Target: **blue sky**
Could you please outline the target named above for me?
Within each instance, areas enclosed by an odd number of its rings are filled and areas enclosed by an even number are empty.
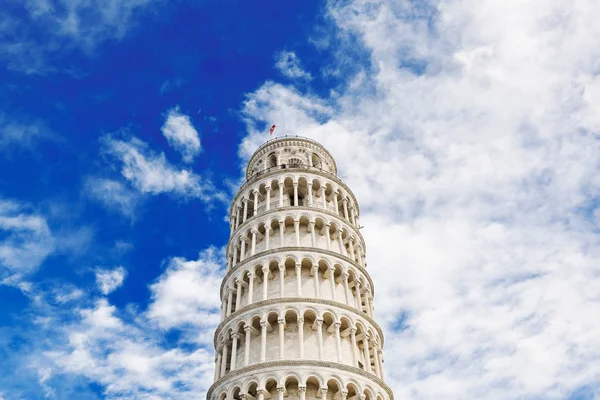
[[[376,286],[375,309],[387,337],[384,350],[388,382],[399,399],[600,399],[600,251],[600,162],[600,96],[598,4],[591,0],[566,3],[553,0],[516,1],[343,1],[261,2],[133,0],[6,0],[0,12],[0,354],[0,399],[188,399],[202,397],[212,380],[212,334],[220,315],[217,289],[223,272],[222,249],[228,239],[227,206],[240,183],[245,160],[268,137],[267,128],[275,122],[278,134],[297,134],[321,141],[335,155],[340,172],[360,202],[370,270]]]

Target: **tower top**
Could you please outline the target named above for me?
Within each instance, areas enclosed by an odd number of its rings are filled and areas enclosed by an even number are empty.
[[[275,138],[268,141],[261,145],[254,153],[249,160],[246,171],[246,179],[248,180],[254,176],[268,172],[275,169],[284,169],[288,167],[313,169],[337,175],[337,167],[334,159],[327,149],[315,140],[309,138],[298,136],[287,135]]]

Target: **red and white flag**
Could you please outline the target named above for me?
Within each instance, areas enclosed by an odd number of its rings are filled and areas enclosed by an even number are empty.
[[[270,135],[272,135],[276,127],[276,125],[272,125],[270,128]]]

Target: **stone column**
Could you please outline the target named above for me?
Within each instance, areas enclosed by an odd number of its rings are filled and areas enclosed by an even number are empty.
[[[215,368],[214,380],[216,381],[220,377],[220,373],[222,352],[222,348],[218,348],[217,351],[217,356]]]
[[[238,204],[238,206],[236,206],[236,226],[235,224],[236,229],[238,228],[241,223],[241,218],[240,211],[241,213],[241,208]]]
[[[330,233],[331,225],[327,224],[325,226],[325,232],[326,240],[327,250],[331,251],[331,235]]]
[[[356,300],[356,306],[359,311],[362,311],[362,301],[360,287],[360,282],[356,281],[355,282],[355,287],[354,285],[355,290]]]
[[[371,294],[369,290],[366,290],[365,294],[365,298],[367,313],[372,319],[373,317],[373,311],[371,301]]]
[[[323,331],[322,333],[323,320],[321,319],[317,319],[316,322],[317,327],[318,345],[319,360],[323,360],[324,356],[323,341]]]
[[[293,190],[294,202],[294,206],[299,206],[298,197],[298,182],[293,182]]]
[[[299,396],[299,400],[306,400],[306,386],[299,386],[298,388]]]
[[[336,215],[339,215],[339,208],[337,195],[338,195],[337,191],[333,193],[334,206]]]
[[[228,295],[227,312],[227,316],[230,316],[232,312],[233,291],[231,288],[230,288],[227,289]]]
[[[247,305],[248,305],[252,304],[253,300],[254,282],[255,275],[254,272],[248,272],[248,274],[247,275],[249,280],[248,297]]]
[[[235,311],[238,311],[241,307],[242,286],[242,282],[240,279],[236,279],[235,284],[236,282],[237,287],[236,298],[236,302]]]
[[[372,345],[375,368],[375,372],[378,377],[382,379],[383,378],[381,374],[379,358],[378,349],[378,345],[376,341],[374,341]]]
[[[329,278],[331,291],[331,297],[334,302],[336,300],[335,289],[335,269],[334,267],[330,267],[330,274]]]
[[[319,268],[318,265],[313,265],[312,269],[314,278],[315,292],[315,297],[318,298],[320,297],[319,280],[318,276],[318,272]]]
[[[304,359],[304,331],[303,333],[304,325],[304,320],[303,318],[299,318],[297,319],[298,329],[298,336],[300,355],[300,359]]]
[[[285,387],[279,387],[277,388],[278,396],[278,400],[284,400]]]
[[[322,206],[322,207],[325,211],[327,207],[327,202],[325,192],[326,189],[324,185],[322,185],[321,188],[321,195],[323,203]]]
[[[244,365],[244,366],[248,366],[249,365],[250,355],[251,337],[252,333],[252,327],[250,326],[245,326],[244,328],[245,334]]]
[[[364,256],[362,248],[363,247],[359,245],[358,247],[357,245],[357,256],[359,265],[360,265],[363,267],[365,267],[364,260]]]
[[[338,233],[338,241],[340,249],[340,253],[342,256],[346,255],[345,248],[343,241],[342,233],[340,230]]]
[[[299,247],[300,245],[300,236],[299,225],[299,221],[298,219],[294,221],[295,232],[296,246]]]
[[[261,324],[261,362],[265,362],[266,358],[266,341],[268,322],[266,321],[261,321],[260,326]]]
[[[221,369],[220,376],[222,377],[225,375],[226,371],[227,362],[228,354],[228,343],[225,341],[223,348],[222,361],[221,365]]]
[[[343,201],[344,216],[346,220],[349,220],[348,209],[348,203],[346,198],[344,198]]]
[[[312,182],[307,182],[308,200],[308,204],[311,208],[313,205],[313,199],[312,186]]]
[[[321,388],[320,390],[321,394],[321,400],[327,400],[327,394],[328,390],[325,386],[325,388]]]
[[[280,247],[284,247],[285,246],[284,239],[284,234],[285,228],[284,221],[279,221],[279,225],[280,241]]]
[[[247,213],[248,203],[247,199],[244,199],[242,200],[244,205],[243,206],[243,222],[246,222],[247,218]]]
[[[339,393],[341,393],[341,400],[345,400],[347,399],[348,391],[343,390]]]
[[[282,299],[285,295],[285,266],[284,264],[280,264],[279,267],[279,278],[280,292],[280,296]]]
[[[232,340],[233,340],[231,357],[230,366],[230,371],[232,371],[236,369],[237,354],[237,350],[239,337],[239,333],[236,332],[231,335]]]
[[[269,393],[266,390],[260,389],[258,390],[257,391],[257,400],[263,400],[265,399],[265,395]],[[226,400],[228,400],[227,398]]]
[[[265,225],[265,251],[267,251],[269,250],[270,240],[270,234],[272,229],[269,225]]]
[[[268,288],[269,272],[269,268],[270,267],[266,266],[262,268],[263,274],[263,292],[262,301],[267,300],[268,296]]]
[[[356,328],[350,328],[351,337],[352,351],[353,366],[358,367],[358,356],[357,352],[358,350],[356,338]]]
[[[240,262],[245,260],[245,255],[246,239],[244,236],[240,236],[240,246],[241,250],[240,257]]]
[[[315,227],[315,223],[314,221],[310,221],[309,223],[309,227],[311,234],[311,241],[312,247],[316,247]]]
[[[371,366],[370,353],[370,349],[369,336],[365,334],[363,340],[363,348],[364,352],[365,364],[366,371],[371,373],[372,371]]]
[[[233,249],[233,256],[232,267],[237,265],[237,251],[240,245],[234,244]]]
[[[279,330],[279,357],[282,361],[285,357],[285,353],[284,355],[285,347],[285,335],[284,331],[285,327],[285,319],[281,318],[279,320],[278,318]]]
[[[269,186],[265,187],[266,193],[266,211],[270,211],[271,195],[271,188],[272,187]]]
[[[351,294],[349,291],[349,287],[348,282],[349,274],[346,272],[344,272],[342,276],[343,277],[343,281],[346,304],[348,305],[352,305],[350,303]]]
[[[254,256],[256,252],[256,236],[258,232],[254,229],[252,229],[251,234],[252,234],[251,249],[251,256]]]
[[[254,197],[253,214],[255,216],[256,216],[258,209],[258,192],[256,191],[253,193]]]
[[[340,362],[342,361],[342,354],[341,343],[340,328],[341,324],[337,321],[334,325],[335,331],[336,346],[337,356],[337,361]]]
[[[283,207],[284,203],[283,198],[283,182],[278,182],[279,190],[279,207]]]
[[[295,268],[297,280],[296,278],[296,286],[297,290],[296,292],[298,297],[301,297],[302,295],[302,288],[301,283],[302,285],[301,276],[301,263],[296,263]]]
[[[382,349],[378,349],[378,353],[379,357],[380,367],[381,379],[384,380],[385,378],[385,372],[384,367],[383,354]]]
[[[225,319],[226,315],[227,306],[227,302],[226,299],[223,298],[222,300],[221,311],[221,322]]]
[[[349,257],[354,261],[356,261],[355,253],[354,248],[353,241],[354,243],[354,238],[350,236],[349,241],[350,252]]]
[[[351,219],[350,221],[352,225],[356,226],[355,211],[353,206],[352,208],[350,208]]]

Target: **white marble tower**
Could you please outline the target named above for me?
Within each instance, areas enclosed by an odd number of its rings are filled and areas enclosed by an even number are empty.
[[[374,285],[367,271],[365,257],[366,246],[359,230],[359,206],[352,192],[338,177],[335,160],[325,148],[313,140],[288,136],[270,140],[259,148],[250,159],[246,172],[246,181],[238,191],[230,210],[231,234],[227,249],[227,271],[221,286],[222,318],[215,332],[216,366],[214,382],[207,394],[207,400],[273,399],[368,400],[393,400],[393,394],[384,381],[383,358],[383,333],[373,317]]]

